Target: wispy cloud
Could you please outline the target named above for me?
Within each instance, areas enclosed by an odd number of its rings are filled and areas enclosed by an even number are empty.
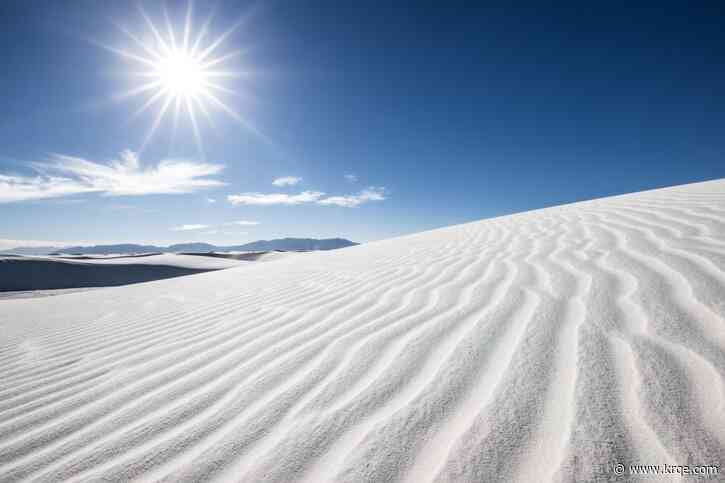
[[[47,176],[43,177],[39,176],[31,177],[7,175],[0,174],[0,203],[6,203],[19,201],[34,200],[67,196],[82,193],[88,193],[94,191],[93,189],[82,182],[66,178],[51,176]]]
[[[281,187],[288,186],[293,186],[297,184],[302,181],[302,177],[288,176],[277,178],[271,183],[275,186]]]
[[[254,192],[227,196],[227,200],[233,205],[259,205],[263,206],[274,205],[296,205],[314,202],[320,199],[324,194],[323,192],[311,191],[305,191],[295,195],[291,195],[282,193],[274,193],[266,194]]]
[[[348,182],[353,183],[357,182],[358,180],[358,179],[357,175],[353,174],[345,174],[344,177]]]
[[[163,160],[155,166],[142,166],[136,154],[127,150],[122,152],[119,159],[106,164],[99,163],[76,157],[59,154],[53,154],[48,162],[29,164],[38,174],[34,176],[27,176],[0,174],[0,203],[62,197],[85,193],[98,193],[108,196],[134,196],[152,194],[175,194],[188,193],[207,188],[221,186],[225,183],[209,177],[222,172],[223,165],[180,160]]]
[[[216,225],[202,224],[184,224],[170,228],[173,231],[186,231],[209,230],[205,232],[205,234],[215,234],[219,232],[217,228],[227,226],[255,226],[261,224],[257,221],[245,220],[240,220],[236,221],[232,221]]]
[[[257,221],[241,220],[238,221],[234,221],[226,223],[226,225],[249,226],[255,226],[261,224]]]
[[[355,194],[325,197],[325,193],[317,191],[305,191],[295,195],[280,193],[271,193],[267,194],[259,193],[246,193],[227,196],[227,200],[233,205],[255,205],[260,206],[283,205],[317,204],[324,206],[338,206],[352,208],[371,201],[381,201],[386,199],[385,187],[377,187],[371,186]]]
[[[172,228],[171,230],[174,231],[188,231],[199,230],[209,228],[209,225],[203,224],[182,224],[184,225],[177,226]]]
[[[385,194],[385,189],[382,187],[370,187],[355,194],[340,196],[333,196],[319,200],[317,203],[321,205],[331,205],[352,208],[371,201],[382,201],[386,199]]]
[[[207,203],[211,204],[216,203],[216,199],[215,199],[208,197],[205,199]]]

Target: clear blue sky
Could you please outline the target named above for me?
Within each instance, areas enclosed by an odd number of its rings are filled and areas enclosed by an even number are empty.
[[[640,8],[579,2],[566,6],[471,6],[471,2],[410,2],[262,1],[255,4],[220,0],[205,41],[211,42],[243,17],[245,21],[218,48],[219,55],[242,48],[244,54],[223,63],[225,69],[251,74],[222,79],[224,86],[237,94],[223,93],[218,98],[266,136],[256,134],[213,105],[207,104],[213,125],[197,110],[204,153],[198,148],[188,116],[181,114],[173,137],[173,116],[167,114],[149,142],[141,149],[159,105],[132,117],[150,94],[119,100],[113,96],[138,85],[138,65],[98,45],[136,52],[141,48],[113,25],[118,23],[145,40],[151,38],[135,2],[49,1],[0,2],[0,43],[2,107],[0,119],[0,239],[164,243],[199,241],[226,244],[286,236],[347,238],[366,241],[520,211],[622,193],[724,177],[725,40],[722,11],[683,3]],[[182,32],[187,1],[166,3],[177,36]],[[210,12],[210,2],[194,3],[192,35]],[[154,24],[165,27],[161,3],[142,3]],[[296,185],[274,186],[273,180],[283,177],[302,178]],[[170,161],[171,175],[158,166]]]

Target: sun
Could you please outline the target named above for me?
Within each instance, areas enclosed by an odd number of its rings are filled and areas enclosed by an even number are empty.
[[[190,122],[199,151],[203,155],[203,146],[198,119],[200,112],[212,125],[210,109],[220,110],[255,133],[259,134],[255,128],[223,100],[222,96],[238,96],[237,85],[228,86],[228,81],[242,78],[245,73],[228,67],[229,62],[241,54],[241,50],[223,51],[223,47],[231,35],[241,24],[241,20],[217,37],[210,37],[209,32],[211,14],[195,33],[191,0],[187,8],[182,28],[175,28],[165,7],[163,12],[165,21],[160,25],[156,25],[140,5],[139,10],[147,36],[143,38],[122,26],[116,25],[131,42],[131,47],[101,46],[117,54],[131,65],[130,76],[137,84],[130,89],[117,95],[117,100],[146,96],[146,101],[133,113],[134,118],[152,108],[156,107],[156,113],[139,151],[143,151],[168,113],[172,113],[174,134],[180,115],[185,114]]]
[[[155,76],[160,83],[160,88],[166,91],[171,96],[178,98],[198,97],[208,85],[207,82],[207,70],[204,65],[186,51],[179,50],[160,60],[154,70]]]

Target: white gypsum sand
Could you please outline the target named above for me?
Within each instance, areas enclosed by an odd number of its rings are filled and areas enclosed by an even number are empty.
[[[722,465],[725,451],[725,181],[720,180],[544,209],[343,249],[154,282],[33,299],[0,300],[0,481],[15,481],[343,481],[603,481],[617,479],[610,469],[616,464]]]

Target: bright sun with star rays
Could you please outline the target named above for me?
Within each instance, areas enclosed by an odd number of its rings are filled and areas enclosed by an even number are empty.
[[[253,131],[257,131],[222,99],[222,94],[237,95],[236,91],[222,82],[239,77],[243,73],[224,67],[229,61],[240,54],[239,50],[224,52],[222,48],[228,38],[239,26],[240,21],[216,38],[208,34],[212,16],[208,17],[198,32],[194,33],[192,6],[190,1],[181,29],[175,28],[165,8],[164,13],[165,22],[158,26],[141,7],[140,12],[149,35],[145,41],[125,27],[117,26],[133,43],[133,49],[104,46],[133,64],[132,77],[138,83],[133,88],[121,94],[120,99],[146,95],[147,99],[135,113],[134,117],[152,108],[156,108],[156,114],[141,149],[150,141],[159,126],[168,114],[172,115],[175,129],[180,115],[185,114],[190,120],[199,150],[203,155],[203,148],[198,119],[200,112],[211,122],[210,108],[221,110]]]

